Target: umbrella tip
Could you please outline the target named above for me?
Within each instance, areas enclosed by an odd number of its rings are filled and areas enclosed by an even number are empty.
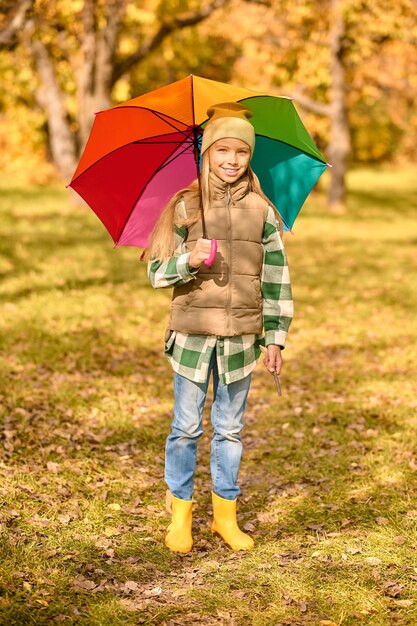
[[[326,162],[326,166],[327,166],[331,168],[333,167],[332,164]]]

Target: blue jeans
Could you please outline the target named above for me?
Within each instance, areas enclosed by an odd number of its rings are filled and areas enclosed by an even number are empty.
[[[213,429],[210,466],[214,492],[225,499],[234,500],[240,492],[237,482],[242,453],[240,434],[243,427],[243,416],[252,375],[227,385],[219,385],[215,350],[210,365],[207,383],[196,383],[175,373],[174,378],[174,418],[171,425],[171,431],[166,441],[165,470],[165,480],[171,493],[178,498],[185,500],[192,500],[196,462],[197,442],[202,434],[202,415],[207,392],[210,371],[213,371],[213,401],[211,413],[211,420]]]

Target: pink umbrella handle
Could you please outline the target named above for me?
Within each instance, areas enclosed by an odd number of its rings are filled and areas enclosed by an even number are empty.
[[[211,242],[211,249],[209,258],[204,261],[204,264],[209,267],[213,265],[216,255],[218,246],[217,241],[216,239],[212,239]]]

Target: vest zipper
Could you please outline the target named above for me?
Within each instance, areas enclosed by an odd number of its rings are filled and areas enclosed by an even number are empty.
[[[226,318],[227,322],[226,331],[226,336],[230,336],[231,316],[230,306],[231,302],[231,291],[232,287],[231,283],[232,273],[232,224],[230,207],[231,197],[230,185],[228,185],[226,192],[226,201],[228,224],[228,241],[229,263],[229,275],[228,288],[226,308]]]

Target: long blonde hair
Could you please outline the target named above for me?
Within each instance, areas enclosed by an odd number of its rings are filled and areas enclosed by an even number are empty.
[[[175,225],[187,228],[201,220],[201,212],[199,194],[199,183],[197,178],[187,187],[180,190],[174,194],[163,210],[150,235],[148,246],[141,258],[164,261],[172,256],[175,250]],[[207,210],[211,199],[209,181],[210,166],[209,159],[209,149],[203,155],[200,179],[201,183],[201,195],[203,210]],[[275,207],[262,190],[257,176],[249,165],[244,175],[248,174],[249,186],[249,191],[255,192],[265,200],[270,206]],[[180,218],[175,215],[176,205],[184,194],[190,194],[189,199],[197,201],[189,203],[197,208],[193,209],[186,218]],[[283,231],[282,221],[277,211],[276,215],[281,236]]]

